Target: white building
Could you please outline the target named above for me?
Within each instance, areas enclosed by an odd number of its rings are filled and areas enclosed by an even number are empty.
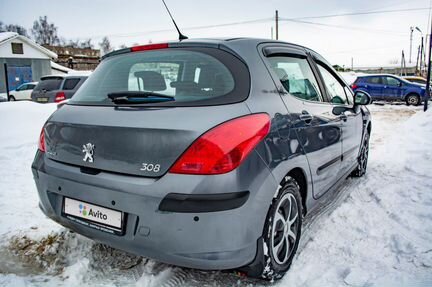
[[[13,90],[22,83],[28,82],[39,81],[41,76],[52,74],[52,67],[51,60],[57,58],[57,54],[45,48],[28,38],[12,32],[4,32],[0,34],[0,93],[6,93],[6,80],[8,85],[9,91]]]

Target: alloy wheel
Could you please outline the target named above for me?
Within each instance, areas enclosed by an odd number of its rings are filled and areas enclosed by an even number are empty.
[[[293,194],[287,192],[279,202],[278,206],[277,206],[272,227],[271,246],[274,259],[278,265],[282,265],[286,264],[292,253],[296,242],[299,219],[299,215],[297,201]]]

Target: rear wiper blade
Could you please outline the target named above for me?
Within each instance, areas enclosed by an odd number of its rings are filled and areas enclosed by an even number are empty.
[[[152,92],[138,91],[121,91],[119,92],[108,93],[108,97],[115,103],[147,103],[158,102],[173,101],[175,100],[173,96],[170,96],[162,94]]]

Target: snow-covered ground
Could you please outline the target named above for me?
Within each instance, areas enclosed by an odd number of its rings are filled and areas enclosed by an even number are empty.
[[[79,235],[70,232],[48,219],[39,211],[37,193],[33,181],[30,167],[36,148],[40,130],[44,122],[55,108],[52,104],[42,105],[29,102],[0,103],[0,169],[2,173],[0,180],[0,286],[235,286],[263,286],[272,285],[280,287],[293,286],[432,286],[432,111],[423,114],[421,108],[402,105],[370,106],[373,116],[370,161],[367,175],[360,179],[348,179],[344,188],[340,190],[333,204],[321,210],[318,215],[306,222],[300,248],[290,271],[281,281],[271,284],[261,281],[252,280],[221,272],[206,272],[169,266],[139,257],[95,243]]]

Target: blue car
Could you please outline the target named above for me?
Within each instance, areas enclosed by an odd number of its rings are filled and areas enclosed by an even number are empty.
[[[358,90],[368,92],[371,96],[373,100],[400,101],[405,101],[409,105],[419,105],[425,98],[425,85],[410,82],[399,77],[392,75],[382,74],[378,75],[359,76],[351,86],[354,92]]]

